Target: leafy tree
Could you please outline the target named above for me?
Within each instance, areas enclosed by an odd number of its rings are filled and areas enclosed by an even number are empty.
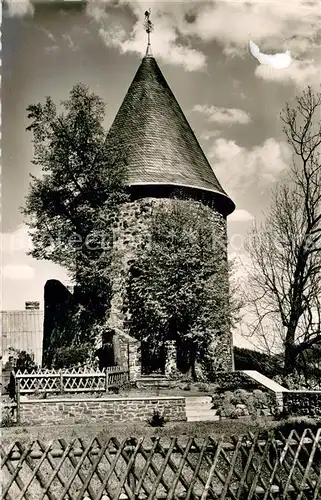
[[[88,362],[88,351],[92,346],[85,344],[77,346],[59,347],[56,348],[52,365],[56,369],[69,368],[73,367],[86,365]]]
[[[162,203],[155,205],[152,211],[149,232],[146,236],[139,256],[131,266],[128,282],[125,306],[128,327],[131,334],[148,345],[151,364],[155,366],[157,358],[161,357],[165,340],[176,340],[185,353],[185,361],[194,379],[197,377],[196,364],[208,373],[214,368],[213,349],[213,341],[219,343],[221,335],[231,328],[233,317],[239,306],[230,299],[231,295],[228,282],[228,265],[226,255],[226,237],[214,239],[213,214],[210,208],[200,203],[190,200],[172,200],[171,203]]]
[[[31,176],[31,183],[23,211],[29,227],[34,249],[29,253],[35,258],[49,260],[64,267],[83,292],[74,327],[74,342],[88,341],[93,335],[93,325],[103,321],[109,308],[111,296],[111,271],[113,235],[112,226],[117,218],[119,204],[127,199],[124,186],[126,173],[125,150],[121,153],[110,147],[103,125],[105,114],[105,106],[101,98],[90,92],[86,86],[79,83],[71,89],[69,99],[61,103],[62,110],[58,110],[51,98],[47,97],[44,104],[31,105],[27,109],[31,123],[27,128],[33,135],[34,152],[33,163],[41,168],[41,176]]]
[[[268,343],[271,328],[279,333],[283,347],[285,374],[292,373],[298,367],[304,368],[306,355],[314,348],[321,347],[321,166],[320,161],[321,127],[320,117],[321,103],[321,94],[314,93],[310,87],[301,96],[296,98],[296,109],[287,105],[282,115],[287,140],[293,150],[293,161],[288,178],[275,189],[272,198],[271,207],[264,223],[261,227],[255,227],[249,239],[248,247],[253,263],[253,269],[250,274],[248,302],[256,320],[251,325],[252,333],[262,337]],[[315,354],[321,350],[315,349]]]
[[[272,377],[282,372],[282,358],[278,355],[272,355],[267,353],[239,347],[235,346],[234,348],[234,352],[235,370],[256,370],[269,377]]]

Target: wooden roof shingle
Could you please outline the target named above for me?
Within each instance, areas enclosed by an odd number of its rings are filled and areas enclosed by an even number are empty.
[[[225,215],[229,214],[235,209],[235,205],[222,188],[200,146],[188,122],[167,83],[155,59],[151,56],[145,56],[142,61],[130,86],[107,136],[107,140],[113,148],[128,148],[127,155],[127,186],[149,186],[166,185],[202,191],[220,199],[220,205]]]

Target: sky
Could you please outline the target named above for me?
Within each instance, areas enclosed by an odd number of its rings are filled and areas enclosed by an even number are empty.
[[[304,2],[299,0],[241,0],[161,2],[153,1],[49,1],[45,2],[8,0],[3,6],[2,23],[2,310],[23,309],[26,300],[39,300],[43,308],[43,288],[46,280],[54,278],[67,283],[67,276],[64,270],[49,262],[32,259],[26,252],[30,246],[26,225],[20,210],[28,191],[29,174],[39,175],[39,168],[31,163],[33,149],[30,133],[25,130],[28,125],[26,110],[28,105],[43,102],[48,95],[57,103],[67,98],[71,87],[78,82],[84,82],[107,103],[106,130],[110,127],[146,50],[147,38],[143,25],[145,11],[150,8],[154,31],[151,36],[153,54],[197,137],[222,186],[236,204],[236,210],[228,219],[229,255],[240,263],[240,274],[249,260],[243,243],[254,220],[261,222],[270,203],[271,189],[286,175],[293,154],[286,143],[279,114],[286,102],[290,103],[309,84],[319,90],[321,70],[321,5],[319,1]],[[250,55],[248,41],[253,40],[263,52],[272,53],[290,50],[294,61],[288,68],[276,70],[260,64]],[[245,345],[240,335],[236,333],[235,344]]]

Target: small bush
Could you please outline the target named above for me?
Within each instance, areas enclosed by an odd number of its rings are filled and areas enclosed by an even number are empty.
[[[121,393],[125,393],[129,391],[133,388],[133,384],[129,381],[124,381],[113,387],[110,387],[110,392],[117,394]]]
[[[286,438],[292,430],[295,430],[300,436],[306,428],[312,429],[312,432],[316,431],[321,428],[321,420],[316,420],[310,417],[303,416],[301,417],[292,417],[281,421],[276,425],[275,430],[281,432]]]
[[[230,400],[234,403],[232,404],[244,404],[248,402],[249,393],[243,389],[237,389],[232,393],[228,392]],[[230,395],[231,393],[231,397]]]
[[[227,401],[224,401],[222,405],[218,410],[218,414],[223,417],[228,418],[235,419],[242,415],[242,414],[238,408],[237,408],[232,404]]]
[[[4,408],[1,417],[1,421],[0,426],[3,428],[8,427],[12,427],[16,425],[16,423],[14,420],[12,409],[8,408]]]
[[[153,427],[164,427],[166,421],[164,415],[160,414],[161,413],[157,410],[154,410],[152,417],[148,420],[148,424]]]
[[[92,353],[92,348],[91,344],[85,343],[85,344],[78,346],[61,347],[56,349],[54,358],[53,363],[53,368],[57,369],[68,368],[73,367],[79,365],[85,365]]]
[[[304,376],[305,375],[296,371],[292,373],[287,375],[280,374],[273,377],[273,379],[281,385],[290,390],[320,390],[321,388],[320,376],[311,374]]]
[[[201,392],[210,392],[210,385],[204,382],[200,382],[198,385],[198,390]]]
[[[226,418],[237,418],[241,416],[250,416],[254,418],[265,415],[270,412],[273,416],[276,412],[276,407],[275,402],[272,396],[259,390],[255,390],[252,392],[241,389],[238,389],[233,392],[229,391],[220,394],[216,393],[212,396],[213,408],[217,409],[217,414]]]

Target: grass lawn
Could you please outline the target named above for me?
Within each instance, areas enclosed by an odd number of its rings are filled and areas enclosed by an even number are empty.
[[[7,444],[17,441],[28,442],[32,440],[38,439],[44,442],[48,442],[53,439],[65,438],[67,441],[79,437],[88,439],[98,436],[102,438],[109,437],[115,437],[122,439],[127,437],[152,436],[196,436],[201,437],[210,435],[214,437],[218,437],[224,434],[228,436],[245,434],[249,431],[264,430],[268,428],[272,428],[277,424],[272,420],[262,418],[256,421],[226,420],[214,422],[167,422],[164,427],[152,427],[144,423],[140,423],[104,424],[104,422],[88,424],[60,425],[48,427],[42,426],[17,427],[5,428],[2,429],[2,442]]]

